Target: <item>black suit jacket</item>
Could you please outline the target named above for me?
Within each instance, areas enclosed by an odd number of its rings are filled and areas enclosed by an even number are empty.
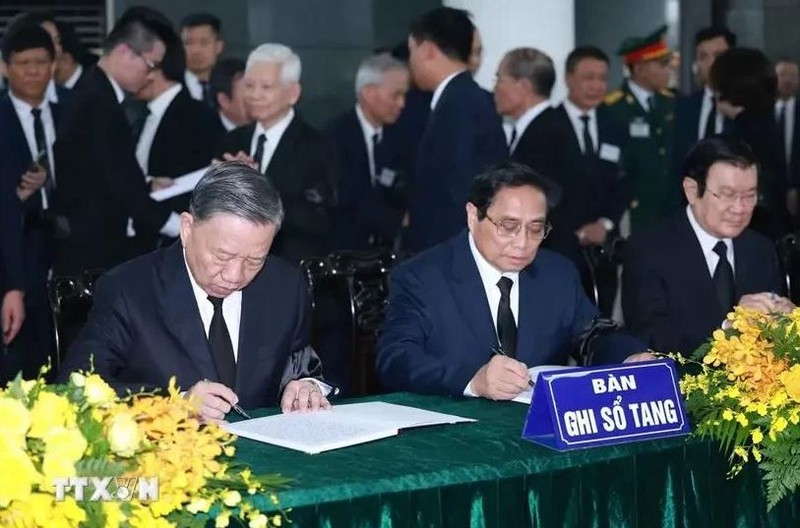
[[[304,258],[324,255],[330,249],[333,211],[336,204],[336,192],[338,177],[338,162],[334,146],[319,132],[295,115],[282,136],[266,170],[266,175],[271,178],[282,199],[285,215],[282,226],[273,244],[271,252],[297,264]],[[256,124],[252,124],[234,129],[223,136],[215,157],[221,160],[224,153],[237,154],[240,150],[252,155],[251,143]]]
[[[714,330],[720,327],[726,315],[718,302],[709,270],[699,242],[691,226],[685,210],[681,210],[650,228],[631,237],[626,248],[623,270],[622,304],[626,323],[631,332],[643,340],[656,351],[690,354],[711,336]],[[763,292],[786,292],[774,244],[755,232],[747,228],[734,242],[734,267],[737,301],[742,295]]]
[[[564,106],[560,105],[555,108],[547,108],[531,122],[522,134],[511,156],[515,160],[527,165],[557,184],[560,195],[549,216],[554,230],[545,242],[545,246],[569,257],[580,265],[583,261],[575,232],[584,225],[606,217],[617,225],[625,209],[627,190],[624,184],[621,153],[623,148],[624,133],[607,114],[604,108],[598,107],[595,114],[598,127],[598,140],[595,146],[597,156],[584,156],[577,136]],[[610,155],[615,147],[616,160]]]
[[[326,128],[327,135],[337,147],[341,164],[338,193],[339,200],[336,217],[335,233],[336,247],[344,249],[367,249],[371,238],[378,236],[390,243],[397,235],[404,212],[402,193],[404,175],[398,159],[401,144],[394,128],[390,126],[383,127],[381,142],[385,160],[385,168],[394,171],[396,175],[390,187],[377,182],[373,188],[367,145],[355,109],[351,109],[333,120]]]
[[[56,261],[57,268],[62,272],[74,272],[93,267],[109,268],[127,258],[126,226],[128,217],[154,230],[160,229],[169,218],[170,210],[167,205],[152,200],[142,172],[135,158],[135,144],[126,117],[107,76],[98,66],[85,73],[69,97],[60,122],[54,147],[58,185],[57,209],[69,220],[70,233]]]
[[[204,378],[217,379],[217,374],[191,284],[180,243],[130,261],[105,274],[97,283],[93,306],[86,324],[65,359],[59,376],[64,382],[72,371],[87,368],[92,356],[96,372],[121,393],[141,388],[167,387],[171,376],[176,376],[178,385],[186,390]],[[307,284],[298,270],[280,259],[270,255],[261,271],[243,291],[235,388],[242,407],[251,408],[275,405],[287,382],[305,377],[321,377],[321,363],[308,345],[310,335],[310,306]]]
[[[429,118],[419,146],[417,163],[409,201],[410,223],[408,236],[410,248],[416,252],[446,240],[460,232],[466,225],[465,206],[471,181],[478,174],[492,164],[505,160],[508,155],[505,136],[491,97],[477,85],[468,70],[458,74],[447,84]]]

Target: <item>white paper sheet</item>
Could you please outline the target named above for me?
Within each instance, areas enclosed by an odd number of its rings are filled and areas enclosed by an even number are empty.
[[[537,381],[539,373],[575,368],[574,366],[548,365],[541,365],[537,366],[531,367],[528,370],[531,379],[534,383]],[[533,390],[533,386],[522,392],[516,397],[512,401],[520,403],[530,404],[532,400]]]
[[[187,193],[192,192],[199,181],[210,167],[210,166],[189,173],[174,179],[173,184],[169,187],[157,190],[150,193],[151,198],[156,201],[163,201],[176,196]]]

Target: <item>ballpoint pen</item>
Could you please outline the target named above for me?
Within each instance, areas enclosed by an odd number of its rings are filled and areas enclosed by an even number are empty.
[[[492,356],[501,355],[507,357],[511,357],[501,348],[503,347],[492,347],[491,350],[491,354]],[[529,386],[533,388],[534,384],[533,380],[529,378],[528,383]]]
[[[232,403],[231,405],[233,410],[237,413],[243,417],[248,419],[252,419],[250,415],[239,406],[238,403]],[[209,382],[211,381],[204,377],[203,381],[205,382]]]

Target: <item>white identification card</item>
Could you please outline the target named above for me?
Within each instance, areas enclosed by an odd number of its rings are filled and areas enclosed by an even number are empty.
[[[600,147],[599,153],[599,157],[604,160],[614,163],[619,162],[620,156],[620,149],[618,146],[605,143],[602,143]]]
[[[640,138],[646,138],[650,136],[650,130],[649,123],[639,120],[637,120],[630,123],[629,129],[629,133],[631,137]]]
[[[396,176],[396,172],[392,170],[384,167],[381,173],[377,179],[380,184],[385,187],[392,187],[394,183]]]

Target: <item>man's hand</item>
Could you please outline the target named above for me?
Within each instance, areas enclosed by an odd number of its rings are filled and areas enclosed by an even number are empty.
[[[743,295],[739,301],[738,305],[744,308],[762,311],[765,313],[772,313],[774,312],[787,313],[795,308],[794,304],[788,299],[773,293],[762,292],[762,293]]]
[[[24,294],[21,290],[9,290],[3,297],[0,309],[0,320],[2,324],[3,342],[6,345],[10,344],[17,335],[25,319]]]
[[[253,157],[242,151],[238,151],[235,155],[228,153],[223,154],[224,161],[238,161],[243,163],[247,165],[256,170],[260,171],[260,167],[258,165],[255,161]]]
[[[604,243],[607,237],[607,232],[605,226],[601,220],[596,221],[582,226],[576,233],[580,244],[583,246],[595,245]]]
[[[512,399],[528,388],[530,379],[528,370],[525,364],[507,356],[495,355],[490,361],[479,369],[470,382],[469,388],[478,396],[495,400],[508,400]]]
[[[46,171],[41,167],[36,164],[35,168],[30,169],[23,174],[18,185],[16,190],[19,200],[23,202],[28,199],[44,185],[47,177]]]
[[[197,383],[187,391],[185,397],[193,399],[201,419],[204,423],[222,423],[226,414],[231,410],[233,404],[238,403],[238,396],[229,388],[222,384],[204,380]]]
[[[648,361],[657,359],[652,353],[648,352],[642,352],[640,353],[636,353],[629,356],[624,360],[624,363],[632,363],[637,362]]]
[[[174,184],[173,179],[168,177],[153,177],[150,182],[151,191],[155,191],[170,187]]]
[[[301,412],[316,411],[322,409],[330,409],[331,405],[325,396],[321,393],[320,389],[314,382],[307,380],[294,380],[289,382],[284,390],[281,402],[281,409],[283,413],[287,413],[297,411]]]

